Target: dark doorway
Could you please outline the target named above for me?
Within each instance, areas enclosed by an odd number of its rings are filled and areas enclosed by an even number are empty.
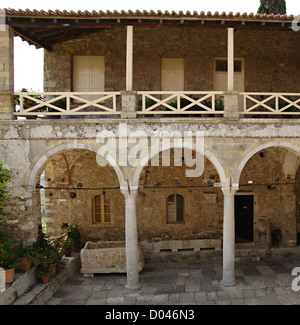
[[[235,198],[235,243],[252,242],[253,240],[253,195],[236,195]]]

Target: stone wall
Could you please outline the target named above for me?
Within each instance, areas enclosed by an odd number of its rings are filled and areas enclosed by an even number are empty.
[[[153,131],[164,132],[204,131],[206,154],[204,175],[198,178],[186,178],[184,172],[186,166],[181,167],[145,166],[139,178],[140,189],[137,198],[137,216],[139,240],[155,240],[218,237],[222,237],[223,209],[223,194],[220,187],[205,187],[207,179],[217,183],[226,177],[230,177],[238,183],[238,171],[242,170],[240,184],[245,186],[250,179],[255,184],[265,184],[262,186],[240,187],[239,192],[251,191],[255,197],[255,243],[262,243],[267,222],[271,222],[277,227],[282,226],[285,244],[293,244],[296,239],[296,197],[299,211],[299,190],[295,192],[295,182],[296,168],[290,175],[283,171],[289,152],[300,153],[299,132],[299,120],[282,120],[226,119],[201,119],[201,123],[196,118],[156,119],[127,120],[128,132],[142,131],[150,136]],[[46,185],[55,189],[46,190],[47,221],[49,233],[60,233],[62,223],[78,224],[83,236],[83,240],[94,239],[124,240],[125,225],[124,220],[125,200],[119,189],[106,189],[106,195],[111,199],[111,213],[115,224],[105,226],[92,224],[92,197],[102,192],[101,187],[125,186],[127,178],[132,185],[134,171],[133,167],[120,169],[117,177],[117,167],[100,167],[95,160],[95,154],[101,145],[97,139],[98,132],[111,132],[117,136],[122,119],[84,120],[79,119],[71,122],[67,120],[0,121],[0,143],[1,159],[13,176],[10,188],[11,198],[6,202],[5,211],[10,228],[18,236],[18,240],[24,242],[34,240],[37,233],[37,227],[41,220],[41,213],[38,184],[41,173],[45,170]],[[182,194],[185,199],[185,215],[184,224],[166,224],[166,200],[169,194]],[[266,184],[274,182],[275,177],[280,179],[280,183],[287,183],[269,190]],[[81,190],[76,187],[79,182],[86,188],[98,188],[98,190]],[[253,154],[259,148],[263,149],[264,158],[259,153]],[[155,186],[156,181],[161,184],[161,188],[145,188]],[[242,168],[242,162],[253,156]],[[181,188],[176,186],[177,181],[181,183]],[[120,176],[125,180],[121,185]],[[71,193],[75,193],[76,197],[71,198]]]
[[[177,239],[222,238],[223,228],[223,194],[220,188],[207,186],[207,180],[218,183],[220,179],[217,171],[209,160],[205,159],[205,169],[202,177],[190,178],[185,176],[186,165],[174,166],[172,150],[170,158],[171,167],[162,166],[161,159],[159,166],[146,166],[141,174],[140,183],[141,187],[137,199],[137,216],[139,240],[148,242],[164,240]],[[76,189],[78,183],[83,183],[83,188],[108,187],[118,186],[118,180],[114,171],[111,167],[101,167],[97,165],[96,154],[85,150],[67,150],[62,153],[54,156],[47,165],[45,169],[45,185],[54,188],[70,188],[70,190],[51,189],[46,191],[46,200],[47,230],[49,234],[61,232],[61,225],[65,223],[78,225],[81,232],[83,241],[92,240],[124,240],[124,198],[118,189],[105,189],[106,196],[110,201],[112,223],[107,225],[93,224],[92,219],[92,198],[97,194],[101,194],[102,190],[96,190]],[[282,148],[268,148],[254,155],[247,163],[243,170],[240,181],[241,185],[237,194],[254,194],[254,243],[262,245],[266,245],[268,224],[271,223],[273,228],[280,228],[283,232],[284,244],[294,244],[296,239],[296,194],[293,183],[294,179],[287,178],[283,171],[283,164],[287,150]],[[172,194],[181,194],[184,198],[184,222],[173,224],[167,223],[167,197]],[[281,186],[267,185],[275,183],[275,178],[280,178]],[[250,180],[256,185],[248,186]],[[76,197],[71,198],[71,193],[76,193]],[[161,186],[154,187],[158,181]],[[179,182],[180,188],[175,184]]]
[[[134,65],[133,90],[161,90],[160,71],[161,57],[183,57],[185,66],[185,90],[202,90],[206,91],[214,89],[214,57],[227,57],[227,30],[180,28],[146,28],[134,27]],[[298,41],[298,34],[292,31],[254,31],[244,29],[235,31],[235,57],[244,59],[244,68],[245,91],[254,92],[300,92],[300,55],[295,49],[295,45]],[[45,91],[72,91],[72,56],[77,55],[105,55],[105,91],[116,91],[125,90],[125,66],[126,28],[115,28],[101,31],[81,38],[55,45],[53,52],[45,51],[45,74],[44,81]]]
[[[13,38],[13,30],[9,26],[5,25],[4,30],[0,30],[0,84],[0,94],[1,98],[0,105],[0,119],[13,119],[12,113],[14,109],[12,105],[13,94],[14,88],[14,74],[13,53],[14,49]]]
[[[119,189],[105,189],[105,195],[110,201],[112,224],[100,225],[102,224],[93,224],[93,215],[92,200],[94,196],[102,193],[102,187],[106,187],[110,188],[120,186],[117,177],[111,166],[101,167],[97,164],[95,153],[85,150],[78,150],[67,150],[60,154],[56,154],[45,167],[45,186],[50,187],[55,189],[45,190],[45,200],[47,231],[50,234],[56,233],[57,234],[62,233],[62,224],[78,225],[81,235],[83,241],[96,239],[111,240],[124,240],[124,232],[125,228],[124,219],[124,198]],[[82,189],[78,189],[78,183],[82,183]]]

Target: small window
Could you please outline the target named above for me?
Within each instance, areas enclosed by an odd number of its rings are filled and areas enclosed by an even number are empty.
[[[216,62],[216,72],[227,72],[228,67],[227,66],[227,60],[225,59],[217,59]],[[234,60],[234,72],[242,72],[242,61],[237,59],[238,60]]]
[[[93,199],[93,223],[111,223],[110,206],[110,200],[105,196],[101,194],[100,195],[96,195]]]
[[[174,195],[170,195],[167,200],[167,223],[183,223],[184,221],[184,199],[182,195],[176,194]]]

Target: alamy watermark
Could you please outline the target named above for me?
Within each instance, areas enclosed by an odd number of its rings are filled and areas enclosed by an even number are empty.
[[[292,22],[292,30],[296,32],[298,32],[300,29],[300,15],[296,17],[295,18]]]
[[[118,134],[111,131],[104,131],[97,134],[96,142],[102,144],[97,153],[97,164],[102,167],[109,163],[113,166],[126,167],[138,167],[139,164],[143,166],[160,166],[171,166],[171,149],[174,148],[174,166],[182,166],[184,164],[188,167],[185,172],[186,177],[198,177],[202,175],[204,170],[204,131],[182,131],[174,130],[170,131],[166,130],[156,131],[151,132],[150,137],[146,132],[141,130],[132,132],[129,132],[127,123],[120,123]],[[160,159],[160,152],[161,154],[161,162]]]
[[[293,291],[300,291],[300,267],[295,267],[292,271],[292,275],[297,277],[293,279],[292,284],[291,286]]]

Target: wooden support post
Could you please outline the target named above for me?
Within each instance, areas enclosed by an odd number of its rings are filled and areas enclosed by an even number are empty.
[[[127,34],[126,53],[126,91],[132,91],[133,89],[133,26],[127,26]]]
[[[233,91],[234,89],[234,28],[229,28],[227,29],[228,33],[228,91]]]

